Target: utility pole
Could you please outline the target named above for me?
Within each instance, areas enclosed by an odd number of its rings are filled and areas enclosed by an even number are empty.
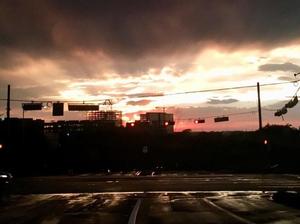
[[[7,134],[6,139],[7,149],[11,148],[10,147],[11,138],[10,129],[10,85],[8,85],[7,92],[7,102],[6,113],[7,111],[6,122]]]
[[[260,90],[260,86],[259,82],[257,82],[257,86],[258,102],[258,112],[259,126],[259,130],[262,130],[262,120],[261,105]]]
[[[7,109],[6,107],[7,111],[7,118],[9,121],[10,117],[10,85],[8,85],[7,94]]]

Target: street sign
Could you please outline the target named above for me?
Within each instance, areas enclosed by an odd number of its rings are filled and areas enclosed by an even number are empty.
[[[24,103],[23,102],[22,107],[24,111],[37,110],[42,110],[42,103]]]
[[[68,110],[71,111],[98,111],[99,109],[99,105],[89,104],[68,104]]]

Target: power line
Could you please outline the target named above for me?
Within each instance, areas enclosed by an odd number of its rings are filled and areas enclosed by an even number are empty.
[[[263,110],[268,111],[274,112],[279,110],[277,109],[263,108]],[[293,98],[295,98],[297,95],[300,89],[300,87],[297,88],[299,89],[297,89],[292,97]]]
[[[103,102],[107,99],[103,99],[99,100],[100,99],[94,100],[80,100],[82,101],[78,100],[37,100],[21,99],[10,99],[10,101],[15,102],[27,102],[31,103],[32,102],[49,103],[49,102],[51,103],[55,102],[68,103],[81,103],[98,102]],[[4,98],[0,98],[0,101],[6,101],[8,100]]]
[[[257,88],[257,85],[246,85],[244,86],[239,86],[223,88],[209,89],[202,90],[188,91],[183,92],[167,93],[147,94],[134,96],[126,95],[125,94],[123,98],[120,99],[125,99],[125,97],[138,98],[159,97],[170,96],[177,95],[190,94],[199,93],[210,92],[223,91],[240,89],[249,88]],[[42,100],[22,99],[10,99],[10,101],[15,102],[46,102],[44,103],[51,102],[74,103],[81,103],[96,102],[100,102],[105,100],[106,99],[82,100],[57,100],[59,99],[51,100]],[[271,86],[288,84],[293,83],[297,83],[300,81],[298,78],[297,80],[281,82],[271,83],[260,84],[260,86]],[[0,101],[5,101],[8,99],[2,98],[1,97]]]
[[[266,108],[262,108],[262,110],[272,112],[277,111],[277,109],[272,109]]]
[[[300,86],[296,91],[293,97],[297,96],[298,93],[300,89]]]
[[[162,94],[164,93],[158,94],[149,94],[132,97],[134,98],[138,98],[155,97],[159,97],[177,95],[187,94],[200,93],[209,92],[222,91],[239,89],[248,88],[257,88],[257,85],[247,85],[245,86],[239,86],[223,88],[210,89],[202,90],[189,91],[181,92],[170,93]],[[294,83],[298,83],[300,80],[294,80],[292,81],[287,81],[283,82],[271,83],[260,84],[260,86],[270,86],[287,84]]]
[[[257,113],[256,109],[255,111],[240,112],[234,113],[222,114],[223,117],[224,116],[233,116],[242,115],[249,114],[253,114]],[[202,116],[199,118],[204,119],[208,119],[211,118],[220,117],[222,115],[212,115],[210,116]],[[188,121],[198,119],[198,118],[184,118],[180,119],[181,118],[175,120],[190,120]]]

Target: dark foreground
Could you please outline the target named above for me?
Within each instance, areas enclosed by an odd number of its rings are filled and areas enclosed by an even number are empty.
[[[47,177],[17,178],[11,187],[11,195],[0,203],[0,223],[16,224],[39,223],[43,224],[110,223],[184,223],[188,224],[199,223],[222,223],[226,224],[237,223],[275,223],[279,224],[300,223],[300,202],[298,192],[300,192],[300,176],[284,174],[280,175],[221,175],[189,173],[173,174],[163,174],[155,176],[137,176],[131,174],[116,174],[107,176],[102,174],[94,175]]]

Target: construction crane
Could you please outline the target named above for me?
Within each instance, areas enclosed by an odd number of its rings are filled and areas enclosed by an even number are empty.
[[[110,111],[112,111],[112,108],[113,104],[112,99],[105,99],[103,103],[101,104],[107,106],[108,106]]]

